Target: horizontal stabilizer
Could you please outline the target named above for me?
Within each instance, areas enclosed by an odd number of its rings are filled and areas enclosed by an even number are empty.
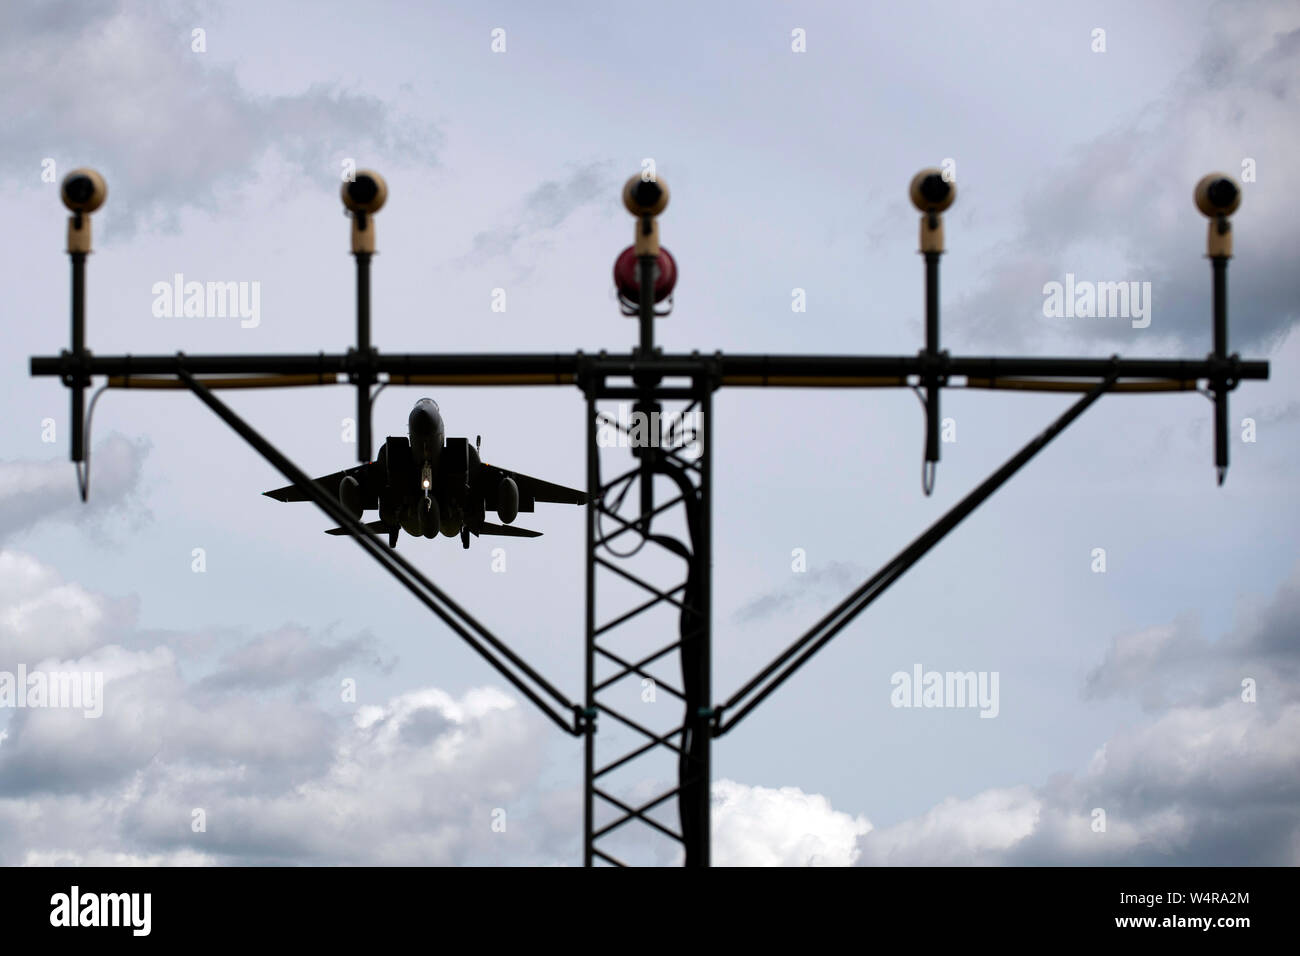
[[[383,521],[377,520],[365,524],[364,526],[372,533],[377,534],[386,534],[390,530]],[[332,535],[346,535],[350,534],[349,530],[341,527],[327,529],[325,533]]]
[[[487,522],[483,522],[475,534],[521,537],[536,537],[541,536],[542,532],[511,526],[504,526]]]

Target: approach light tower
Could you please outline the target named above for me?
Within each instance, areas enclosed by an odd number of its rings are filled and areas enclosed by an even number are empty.
[[[622,199],[635,221],[634,243],[618,256],[613,274],[623,312],[639,321],[639,345],[625,353],[457,354],[381,353],[370,340],[370,260],[375,251],[374,216],[385,203],[388,188],[379,174],[361,170],[341,191],[352,220],[352,251],[356,264],[357,345],[345,353],[94,356],[86,346],[85,257],[91,250],[90,216],[108,196],[104,180],[91,169],[76,169],[64,179],[61,198],[70,211],[67,248],[71,263],[71,349],[30,359],[33,376],[58,376],[71,395],[71,450],[83,499],[88,491],[90,416],[83,395],[95,376],[107,377],[103,388],[188,389],[243,438],[377,562],[559,728],[584,740],[584,863],[623,864],[610,844],[632,823],[683,848],[687,865],[708,865],[711,740],[730,731],[964,519],[1104,394],[1203,390],[1215,401],[1215,476],[1222,485],[1228,465],[1228,395],[1242,381],[1268,379],[1269,364],[1227,353],[1226,263],[1233,253],[1230,217],[1240,206],[1241,187],[1225,173],[1210,174],[1195,186],[1195,206],[1209,218],[1207,253],[1212,265],[1214,349],[1204,360],[953,356],[939,347],[939,268],[944,246],[942,213],[956,201],[956,186],[937,169],[924,169],[911,181],[910,196],[921,214],[920,251],[925,261],[925,346],[916,355],[664,354],[654,346],[654,319],[670,312],[678,265],[659,241],[658,216],[668,207],[668,186],[654,177],[632,177]],[[343,490],[323,488],[213,394],[221,389],[320,386],[346,383],[357,389],[360,461],[370,459],[373,386],[579,386],[586,398],[588,492],[585,637],[586,687],[582,703],[571,700],[397,551],[377,540],[340,499]],[[711,538],[712,392],[721,387],[912,388],[921,396],[927,426],[921,488],[930,494],[939,457],[940,389],[956,387],[1081,394],[1073,405],[722,703],[711,703]],[[632,443],[634,466],[606,479],[601,473],[597,433],[605,421],[597,404],[613,399],[635,402],[635,410],[663,423],[664,403],[682,404],[684,412],[658,441]],[[623,699],[644,680],[653,680],[682,718],[660,727],[629,713]],[[623,611],[597,618],[598,573],[615,576],[649,595]],[[677,612],[676,639],[646,648],[625,625],[659,608]],[[680,579],[664,584],[650,577],[658,570],[633,564],[647,545],[681,565]],[[664,753],[675,763],[675,774],[638,773],[649,755]],[[614,728],[635,736],[631,748],[596,751]],[[686,537],[663,532],[667,514],[681,508]],[[640,791],[640,783],[673,776],[677,783],[651,796]],[[681,679],[665,680],[659,667],[676,662]],[[698,442],[699,459],[687,460],[678,446]],[[697,411],[703,426],[687,436],[684,423]],[[656,478],[674,491],[665,501],[656,501]],[[619,773],[633,772],[633,788],[614,786]],[[662,817],[675,802],[678,825]]]

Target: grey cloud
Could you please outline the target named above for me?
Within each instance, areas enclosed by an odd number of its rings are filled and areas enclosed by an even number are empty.
[[[105,597],[78,590],[80,601],[50,600],[64,585],[52,570],[26,555],[0,551],[0,620],[10,623],[26,608],[47,607],[40,624],[52,633],[82,635],[41,662],[44,668],[104,673],[104,714],[93,720],[72,709],[7,710],[0,740],[0,862],[383,863],[553,862],[565,839],[554,800],[543,801],[539,826],[525,826],[542,759],[543,722],[497,689],[475,690],[457,698],[433,688],[408,692],[379,705],[332,709],[305,697],[276,693],[268,669],[302,684],[327,677],[330,666],[374,653],[369,637],[325,640],[293,626],[245,642],[223,657],[212,681],[192,681],[170,647],[144,648],[141,634],[128,647],[102,644]],[[191,831],[191,810],[197,807],[208,813],[209,830],[201,835]],[[506,834],[492,830],[492,812],[501,807],[511,818]],[[216,639],[204,635],[187,646],[205,652],[216,649]],[[329,661],[318,665],[309,660],[318,647]]]
[[[478,233],[474,236],[472,249],[465,260],[479,262],[498,257],[510,257],[521,244],[543,240],[547,234],[557,229],[571,216],[586,206],[607,202],[614,187],[612,164],[606,160],[573,167],[565,179],[546,180],[528,193],[511,219],[516,224]]]
[[[126,235],[147,221],[174,228],[179,211],[187,207],[216,209],[220,194],[237,191],[254,179],[257,163],[274,150],[321,184],[338,181],[340,159],[368,150],[401,155],[432,165],[440,142],[437,132],[397,118],[389,107],[374,97],[320,85],[290,96],[255,96],[241,86],[232,69],[208,63],[206,55],[190,52],[190,27],[201,19],[120,2],[92,5],[60,4],[34,10],[23,4],[5,4],[0,12],[0,116],[9,144],[0,172],[35,182],[44,156],[60,161],[60,176],[72,165],[94,165],[108,179],[113,216],[105,224],[106,235],[120,229]]]
[[[208,863],[287,863],[411,865],[521,861],[554,862],[544,849],[560,837],[548,827],[529,827],[525,792],[536,786],[544,728],[498,691],[473,691],[458,700],[435,690],[409,692],[378,707],[361,708],[350,723],[312,708],[246,698],[234,706],[187,706],[184,699],[164,696],[159,707],[168,726],[160,747],[158,722],[148,721],[128,738],[125,727],[92,727],[93,721],[72,722],[58,735],[47,725],[37,734],[34,720],[16,728],[14,737],[30,739],[3,763],[3,779],[28,781],[28,787],[6,786],[0,794],[0,819],[6,835],[0,842],[0,861],[10,864],[76,853],[170,859],[189,853]],[[191,831],[191,810],[198,807],[208,816],[206,833]],[[492,830],[493,810],[505,809],[508,825],[505,833]],[[83,806],[82,820],[68,828],[68,807]]]
[[[150,446],[144,441],[133,442],[114,433],[91,449],[92,494],[87,502],[82,503],[77,492],[75,473],[70,462],[60,459],[40,462],[17,460],[0,462],[0,542],[47,520],[76,517],[78,523],[102,537],[107,535],[109,517],[124,517],[130,522],[147,521],[148,515],[138,497],[144,462]]]
[[[377,708],[366,708],[335,736],[330,764],[297,785],[262,794],[247,794],[234,773],[210,772],[206,780],[189,782],[172,768],[153,777],[129,812],[120,836],[152,852],[173,852],[185,847],[201,847],[218,862],[289,862],[404,864],[459,864],[514,858],[536,860],[531,848],[538,835],[525,825],[520,801],[523,787],[532,783],[538,770],[538,742],[542,729],[499,691],[475,691],[458,700],[430,689],[402,695]],[[197,839],[178,819],[191,800],[209,809],[210,830]],[[507,811],[507,831],[493,832],[492,812],[499,807]],[[426,733],[411,733],[411,726],[421,726]]]
[[[968,799],[950,798],[918,817],[871,832],[859,840],[861,865],[1296,865],[1300,860],[1300,793],[1296,772],[1300,764],[1300,706],[1293,704],[1272,718],[1246,704],[1228,702],[1217,708],[1171,712],[1151,726],[1110,739],[1085,774],[1059,776],[1040,788],[1024,786],[984,791]],[[1105,811],[1106,831],[1093,831],[1095,809]]]
[[[416,747],[430,744],[455,725],[440,711],[426,708],[403,723],[400,729],[400,737],[403,743]]]
[[[1190,620],[1117,640],[1086,684],[1089,695],[1135,694],[1159,714],[1153,721],[1120,731],[1103,745],[1083,773],[1058,775],[1039,788],[1023,786],[985,791],[967,799],[950,798],[919,817],[866,834],[860,839],[861,863],[880,865],[1293,865],[1300,863],[1300,634],[1300,575],[1291,575],[1268,604],[1228,638],[1213,644],[1197,634]],[[1240,680],[1247,675],[1257,677],[1257,703],[1243,701]],[[1105,832],[1093,830],[1094,810],[1105,811]]]
[[[89,792],[115,785],[159,765],[187,772],[237,772],[243,792],[276,791],[303,777],[325,772],[338,736],[338,718],[308,697],[308,690],[325,691],[327,700],[338,700],[337,688],[325,680],[346,664],[367,668],[384,666],[369,635],[335,638],[292,626],[248,639],[229,632],[144,632],[138,626],[139,606],[136,600],[111,598],[70,583],[31,555],[4,548],[0,553],[0,670],[15,673],[20,669],[103,675],[102,715],[88,719],[81,709],[6,709],[0,743],[0,793],[44,799],[41,795]],[[215,670],[204,679],[187,680],[184,669],[205,670],[205,659],[236,641],[240,642],[218,659]]]
[[[1244,184],[1243,208],[1235,215],[1236,255],[1230,269],[1230,348],[1271,349],[1300,315],[1300,274],[1294,269],[1297,208],[1289,170],[1297,146],[1295,73],[1300,57],[1300,30],[1294,10],[1256,4],[1250,13],[1234,7],[1230,16],[1216,18],[1202,55],[1166,97],[1127,124],[1080,146],[1070,164],[1047,172],[1024,200],[1020,230],[1010,243],[990,252],[999,263],[986,272],[982,287],[952,303],[953,328],[988,347],[992,342],[1032,344],[1059,330],[1097,348],[1120,346],[1122,351],[1172,347],[1203,355],[1211,347],[1209,267],[1203,258],[1205,221],[1192,205],[1192,188],[1201,175],[1218,169],[1241,178],[1242,159],[1256,159],[1258,181]],[[1138,331],[1125,319],[1047,319],[1042,315],[1044,283],[1064,281],[1067,271],[1086,281],[1151,281],[1151,327]],[[1104,258],[1089,249],[1120,255],[1125,264],[1092,266]]]
[[[1262,696],[1261,707],[1280,700],[1300,700],[1300,568],[1299,564],[1268,606],[1258,613],[1257,620],[1219,641],[1212,641],[1200,634],[1193,619],[1185,617],[1168,626],[1115,637],[1103,661],[1087,677],[1084,696],[1094,699],[1129,693],[1138,694],[1147,711],[1162,711],[1179,706],[1212,707],[1226,696],[1240,693],[1242,679],[1254,679]]]
[[[198,690],[205,691],[236,689],[247,691],[315,682],[335,674],[345,665],[355,663],[376,664],[381,671],[385,664],[376,656],[374,638],[362,635],[331,641],[302,627],[291,625],[258,636],[223,655],[217,670],[197,684]]]
[[[85,793],[121,785],[138,774],[169,769],[173,772],[227,773],[238,777],[243,793],[273,792],[327,768],[336,731],[333,718],[316,707],[253,692],[236,695],[206,695],[186,683],[174,655],[166,647],[139,652],[108,645],[74,661],[43,661],[42,669],[104,674],[102,716],[87,719],[78,709],[19,709],[12,711],[0,757],[0,793],[44,802],[52,794]]]
[[[791,582],[780,588],[754,598],[735,611],[734,618],[738,623],[746,623],[789,612],[797,607],[812,605],[823,606],[827,610],[844,598],[868,576],[860,567],[848,562],[832,561],[800,573],[793,573]]]
[[[1258,424],[1289,424],[1300,420],[1300,401],[1294,401],[1281,406],[1271,406],[1255,416]]]

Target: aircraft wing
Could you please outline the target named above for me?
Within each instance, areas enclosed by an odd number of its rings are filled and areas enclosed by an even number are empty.
[[[375,496],[366,494],[367,483],[366,478],[370,463],[362,464],[314,479],[315,483],[320,486],[332,497],[336,497],[342,478],[349,475],[356,478],[361,487],[363,498],[371,498]],[[306,493],[293,484],[284,487],[264,492],[264,495],[283,502],[294,502],[311,500]],[[377,508],[377,501],[367,501],[366,508]]]
[[[481,481],[484,489],[485,507],[489,510],[496,510],[496,490],[502,478],[509,477],[515,481],[518,487],[520,500],[519,507],[520,512],[532,512],[534,502],[559,503],[582,505],[590,501],[588,493],[484,463]]]

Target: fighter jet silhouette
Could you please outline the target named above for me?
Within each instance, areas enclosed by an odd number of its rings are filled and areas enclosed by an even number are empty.
[[[467,438],[447,438],[438,404],[428,397],[417,401],[408,418],[408,437],[387,437],[376,459],[314,480],[330,494],[336,494],[343,507],[360,521],[366,510],[378,509],[379,519],[364,524],[371,533],[388,534],[390,546],[395,548],[401,529],[415,537],[460,536],[463,548],[470,547],[470,535],[541,536],[541,532],[511,526],[519,512],[533,513],[535,502],[588,504],[588,494],[481,462],[477,442],[471,446]],[[302,490],[292,485],[263,493],[281,502],[310,500]],[[485,521],[485,512],[495,512],[503,524]],[[350,533],[345,528],[331,528],[326,533],[337,535]]]

